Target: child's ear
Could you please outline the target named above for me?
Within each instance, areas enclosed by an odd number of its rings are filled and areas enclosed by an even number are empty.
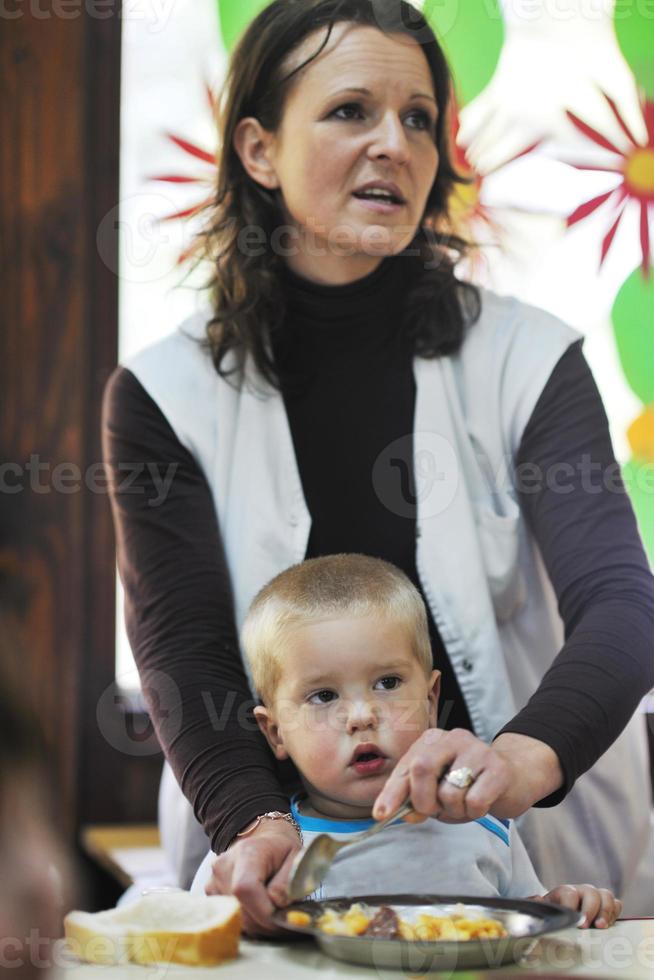
[[[437,670],[433,670],[428,681],[429,687],[428,697],[429,705],[429,719],[430,727],[437,727],[438,709],[439,696],[440,692],[441,672]]]
[[[279,730],[279,726],[275,719],[272,711],[264,706],[256,706],[254,709],[254,714],[260,729],[268,742],[275,756],[279,760],[283,760],[288,758],[288,753],[285,747]]]

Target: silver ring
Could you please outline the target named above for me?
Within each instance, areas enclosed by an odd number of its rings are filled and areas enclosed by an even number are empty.
[[[469,767],[465,766],[449,771],[444,777],[447,782],[460,789],[466,789],[473,784],[476,778],[472,770]]]

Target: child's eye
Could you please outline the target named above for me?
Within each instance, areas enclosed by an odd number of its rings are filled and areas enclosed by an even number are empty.
[[[328,690],[321,690],[310,696],[308,700],[310,704],[327,704],[337,697],[335,692]]]
[[[394,676],[388,676],[380,679],[376,684],[382,685],[382,690],[395,690],[401,683],[401,678]]]

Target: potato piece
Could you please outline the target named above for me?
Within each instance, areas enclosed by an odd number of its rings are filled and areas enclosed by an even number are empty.
[[[306,927],[312,924],[311,916],[307,912],[289,910],[286,917],[289,924],[299,927]]]

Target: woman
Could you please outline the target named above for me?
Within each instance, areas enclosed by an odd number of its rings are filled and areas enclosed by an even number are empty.
[[[644,848],[648,816],[644,732],[631,718],[639,699],[654,683],[649,641],[654,620],[654,590],[630,506],[619,481],[601,402],[573,331],[546,313],[458,282],[453,268],[464,244],[448,231],[447,201],[456,180],[447,145],[448,70],[432,33],[413,8],[396,0],[275,0],[252,23],[232,57],[221,114],[222,153],[215,205],[203,246],[214,267],[211,314],[198,316],[114,373],[105,396],[105,440],[129,633],[156,729],[173,771],[219,856],[211,889],[236,893],[245,906],[248,931],[266,934],[299,841],[286,816],[297,773],[278,768],[251,720],[251,693],[240,660],[237,632],[251,598],[274,574],[305,557],[352,550],[384,557],[402,568],[420,589],[428,607],[435,666],[442,671],[441,731],[424,735],[396,768],[377,803],[375,816],[409,794],[418,813],[461,822],[485,813],[524,818],[522,832],[542,879],[590,878],[619,892]],[[175,474],[165,493],[160,493],[162,471]],[[121,468],[141,475],[121,487]]]

